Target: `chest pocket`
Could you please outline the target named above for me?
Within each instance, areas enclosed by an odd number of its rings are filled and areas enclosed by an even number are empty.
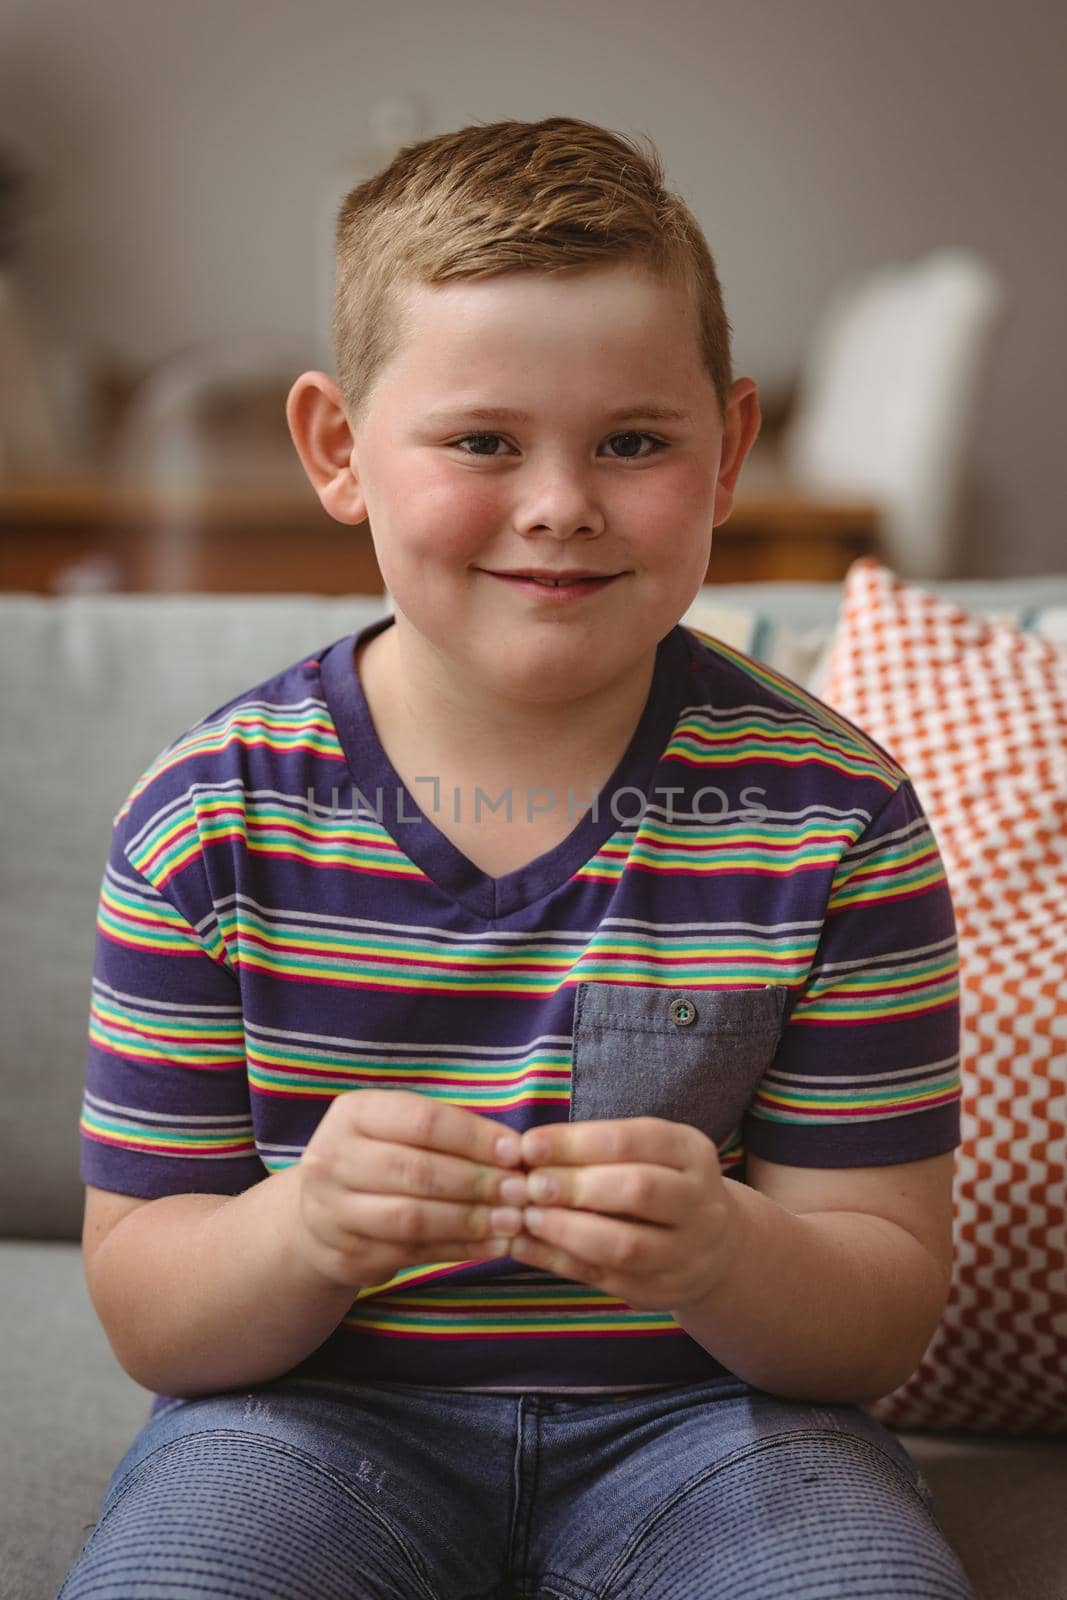
[[[647,1115],[695,1125],[718,1146],[735,1130],[773,1058],[781,1032],[787,989],[783,984],[743,990],[710,990],[584,982],[578,985],[574,1013],[570,1121]]]

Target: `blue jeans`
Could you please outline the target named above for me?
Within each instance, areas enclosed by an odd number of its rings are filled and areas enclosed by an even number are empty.
[[[519,1600],[853,1600],[875,1596],[974,1600],[974,1590],[936,1520],[930,1493],[915,1463],[893,1434],[855,1405],[788,1402],[736,1379],[719,1377],[628,1396],[489,1395],[380,1383],[356,1387],[284,1377],[264,1385],[172,1402],[144,1426],[108,1481],[98,1522],[68,1574],[57,1600]]]

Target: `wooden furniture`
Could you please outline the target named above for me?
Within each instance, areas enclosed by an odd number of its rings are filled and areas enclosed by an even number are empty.
[[[0,484],[0,589],[52,593],[96,588],[129,592],[247,592],[380,593],[383,587],[368,522],[354,528],[336,522],[324,511],[309,484],[292,479],[224,489],[128,488],[97,477]],[[715,530],[707,582],[796,579],[839,579],[858,555],[878,552],[879,508],[870,502],[812,499],[761,478],[752,489],[740,489],[730,520]]]

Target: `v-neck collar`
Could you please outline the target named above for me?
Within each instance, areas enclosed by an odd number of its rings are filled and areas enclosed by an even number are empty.
[[[597,808],[589,807],[577,821],[573,830],[557,845],[521,867],[495,878],[481,870],[429,819],[400,778],[379,740],[355,660],[356,649],[395,623],[390,614],[337,641],[322,654],[320,666],[324,694],[354,785],[374,808],[381,790],[380,823],[402,852],[446,894],[482,920],[493,921],[518,913],[563,885],[583,865],[618,831],[630,827],[625,819],[641,815],[634,790],[648,796],[649,786],[687,690],[689,638],[679,623],[658,644],[653,675],[643,711],[624,754],[600,792]],[[611,808],[611,798],[623,790],[631,791],[619,801],[621,822]]]

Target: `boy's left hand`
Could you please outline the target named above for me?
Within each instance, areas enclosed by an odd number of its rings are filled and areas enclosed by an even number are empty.
[[[735,1240],[735,1210],[714,1144],[696,1127],[655,1117],[629,1117],[543,1126],[523,1134],[521,1157],[529,1180],[539,1173],[556,1181],[557,1193],[545,1202],[531,1196],[525,1209],[523,1228],[507,1251],[515,1259],[557,1275],[593,1286],[639,1310],[681,1311],[705,1298],[728,1272]]]

